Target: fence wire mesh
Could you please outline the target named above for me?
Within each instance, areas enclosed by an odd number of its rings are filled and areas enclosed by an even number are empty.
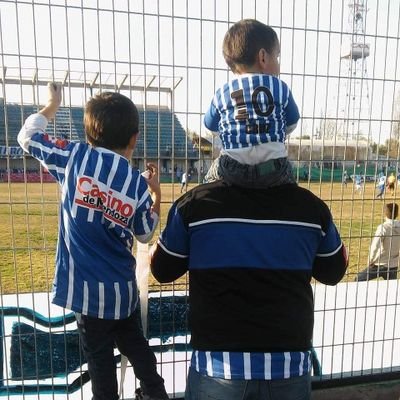
[[[45,169],[19,149],[16,137],[26,117],[46,103],[47,81],[63,83],[63,104],[48,132],[57,137],[72,140],[85,140],[83,128],[83,107],[89,98],[100,91],[118,91],[130,97],[138,107],[140,115],[140,137],[131,164],[141,169],[150,161],[158,163],[163,194],[161,229],[165,226],[167,212],[171,204],[182,193],[181,178],[185,171],[190,173],[189,189],[203,182],[204,176],[220,149],[219,139],[206,130],[202,121],[215,90],[231,76],[222,55],[223,36],[231,24],[243,18],[255,18],[271,26],[277,32],[281,45],[280,76],[290,87],[300,110],[300,122],[287,141],[288,152],[299,184],[310,189],[328,204],[349,253],[349,267],[346,276],[337,287],[331,288],[315,283],[315,322],[314,346],[319,366],[314,367],[314,380],[320,380],[400,371],[400,300],[398,275],[392,279],[355,282],[357,274],[367,266],[369,251],[377,226],[384,221],[384,204],[398,202],[400,124],[399,39],[400,6],[398,0],[280,0],[201,0],[31,0],[0,0],[0,252],[0,335],[0,395],[82,399],[87,389],[84,361],[75,358],[75,326],[62,311],[51,306],[51,292],[57,236],[59,188]],[[190,352],[185,315],[188,282],[185,278],[171,285],[160,285],[149,276],[149,335],[169,392],[174,396],[184,391],[186,370]],[[384,187],[379,197],[379,180],[395,176],[393,191]],[[135,385],[126,383],[124,398],[132,398]],[[175,307],[166,321],[162,304]],[[129,369],[126,381],[134,382],[133,372]],[[66,338],[58,348],[60,335]]]

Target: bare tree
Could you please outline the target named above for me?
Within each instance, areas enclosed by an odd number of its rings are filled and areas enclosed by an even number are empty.
[[[399,136],[396,137],[398,138],[395,138],[387,139],[385,142],[386,147],[388,156],[393,159],[398,159],[399,155],[400,145],[399,140]]]
[[[392,121],[391,128],[391,139],[396,139],[398,142],[400,139],[400,92],[398,92],[393,107]]]
[[[322,119],[320,123],[320,134],[321,138],[331,140],[338,136],[339,129],[338,120],[336,119],[327,117],[327,118]]]

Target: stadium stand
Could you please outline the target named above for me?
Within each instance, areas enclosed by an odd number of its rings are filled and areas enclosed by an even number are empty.
[[[136,159],[153,158],[170,159],[174,158],[191,159],[193,160],[198,159],[198,151],[194,147],[191,140],[187,137],[184,129],[175,114],[167,107],[154,107],[139,108],[140,120],[140,134],[135,152],[133,157]],[[16,138],[23,122],[29,115],[37,111],[37,106],[29,105],[21,105],[13,103],[5,103],[1,98],[0,103],[0,146],[18,146]],[[56,116],[55,122],[48,125],[48,133],[55,132],[57,137],[63,137],[73,141],[84,140],[83,125],[83,107],[61,107]]]

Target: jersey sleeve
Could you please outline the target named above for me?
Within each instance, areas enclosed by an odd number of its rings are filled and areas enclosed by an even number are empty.
[[[348,258],[346,249],[342,241],[338,231],[332,219],[331,213],[324,203],[323,212],[323,224],[324,228],[323,233],[314,263],[312,273],[314,278],[320,282],[329,285],[335,285],[342,279],[346,271],[348,262]]]
[[[189,235],[178,209],[178,203],[174,203],[169,212],[166,226],[159,238],[154,252],[152,256],[151,265],[151,269],[154,276],[159,282],[170,282],[178,278],[188,271],[189,242]]]
[[[285,108],[286,120],[286,126],[291,127],[291,131],[293,131],[296,126],[298,121],[300,117],[299,111],[292,94],[291,90],[288,87],[288,97],[287,102],[284,108]]]
[[[136,211],[134,216],[133,225],[133,229],[136,239],[142,243],[146,243],[150,241],[153,236],[155,231],[158,224],[159,218],[158,214],[152,211],[152,206],[153,202],[149,192],[147,184],[144,178],[139,175],[137,185],[137,193],[136,195],[139,200],[138,201]]]
[[[215,104],[215,97],[214,97],[204,117],[204,124],[207,129],[213,132],[218,132],[219,128],[220,115]]]
[[[51,137],[45,133],[48,121],[42,114],[38,113],[32,115],[27,118],[17,137],[19,143],[23,150],[38,160],[58,182],[63,183],[65,175],[65,169],[72,152],[78,144],[62,139]]]

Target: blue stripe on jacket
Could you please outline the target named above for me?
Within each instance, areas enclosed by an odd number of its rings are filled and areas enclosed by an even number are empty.
[[[275,221],[263,223],[239,222],[229,222],[212,223],[189,228],[191,240],[203,243],[202,247],[191,248],[189,269],[235,267],[248,267],[266,269],[281,269],[298,270],[311,269],[313,262],[322,234],[321,230],[314,227],[286,224]],[[217,252],[224,252],[226,256],[217,258],[208,256]],[[267,242],[269,241],[268,252],[265,251]],[[247,250],[251,248],[251,253]]]

